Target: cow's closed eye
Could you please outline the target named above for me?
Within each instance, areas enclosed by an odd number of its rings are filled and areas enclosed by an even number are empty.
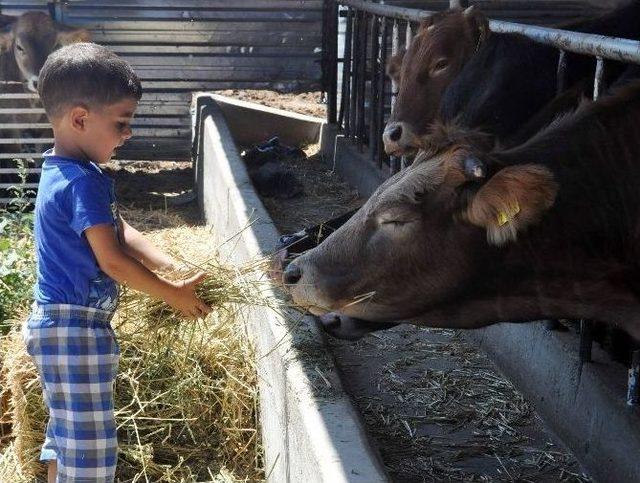
[[[18,43],[16,43],[16,48],[19,53],[24,53],[24,50],[23,46]]]
[[[431,74],[432,75],[436,75],[440,73],[441,73],[448,68],[449,64],[449,63],[448,59],[443,57],[436,60],[432,65],[430,70]]]

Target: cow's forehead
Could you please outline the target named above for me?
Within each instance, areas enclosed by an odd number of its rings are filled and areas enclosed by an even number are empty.
[[[15,24],[14,31],[16,35],[23,36],[27,36],[33,38],[40,38],[55,35],[56,32],[54,24],[49,16],[41,12],[29,12],[19,17]]]

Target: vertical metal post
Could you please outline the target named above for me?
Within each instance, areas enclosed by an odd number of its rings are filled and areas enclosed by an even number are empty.
[[[396,56],[400,49],[399,28],[398,21],[394,19],[392,30],[392,56]],[[396,82],[392,79],[391,90],[391,109],[393,110],[397,93],[397,87]]]
[[[386,82],[385,69],[387,57],[387,42],[389,31],[389,23],[385,17],[381,17],[381,22],[382,32],[381,36],[380,55],[378,83],[379,81],[378,93],[379,91],[378,105],[376,109],[376,113],[378,117],[377,124],[378,127],[375,141],[377,148],[377,154],[379,165],[381,168],[385,157],[382,136],[385,124],[385,109],[387,97],[386,92]]]
[[[371,71],[370,77],[369,104],[368,116],[369,120],[369,128],[368,143],[370,159],[373,163],[377,158],[377,145],[378,147],[377,136],[378,128],[377,124],[378,118],[377,114],[378,98],[379,94],[378,90],[379,60],[379,17],[372,14],[371,23],[371,49],[370,53],[371,57],[370,67]]]
[[[360,67],[362,60],[360,56],[360,49],[362,22],[362,11],[356,11],[354,17],[354,23],[352,56],[353,60],[352,64],[351,91],[349,113],[349,136],[352,140],[357,134],[356,122],[357,116],[357,104],[358,92],[357,87],[359,83]]]
[[[338,41],[338,6],[335,0],[327,0],[327,6],[325,10],[327,17],[325,25],[327,29],[325,47],[327,48],[325,69],[327,69],[326,75],[327,103],[327,120],[329,124],[335,124],[337,119],[337,83]]]
[[[557,88],[556,92],[558,94],[564,91],[566,87],[567,76],[566,74],[567,68],[566,51],[562,50],[559,50],[559,56],[557,70]]]
[[[407,25],[405,35],[405,49],[407,49],[408,50],[412,40],[412,32],[411,23],[407,21]],[[408,160],[406,156],[402,156],[400,160],[400,165],[399,169],[400,171],[406,168],[409,164]]]
[[[392,31],[392,50],[391,52],[393,56],[397,55],[400,49],[400,39],[399,26],[398,21],[394,19]],[[396,82],[392,78],[391,83],[391,92],[390,107],[392,113],[393,111],[397,94],[397,90],[398,88]],[[395,174],[399,169],[399,159],[395,156],[391,156],[389,162],[390,174]]]
[[[603,89],[604,64],[604,59],[601,57],[597,57],[596,67],[595,71],[594,82],[594,86],[593,99],[597,100],[601,94]]]
[[[345,36],[345,42],[343,58],[343,68],[340,109],[338,120],[338,125],[343,128],[348,137],[350,131],[349,118],[349,110],[351,94],[351,76],[352,54],[352,47],[353,17],[351,8],[347,8]]]
[[[405,48],[408,49],[412,39],[412,30],[411,23],[407,22],[405,34]]]
[[[357,144],[360,152],[363,152],[365,129],[365,104],[366,98],[365,94],[366,88],[367,62],[368,19],[368,15],[362,11],[360,34],[360,51],[355,54],[359,56],[359,69],[357,89],[357,111],[356,128]]]
[[[579,355],[581,363],[587,362],[591,362],[592,358],[592,344],[593,340],[592,327],[592,322],[587,320],[582,319],[580,322],[580,344]]]
[[[631,365],[628,372],[628,382],[627,401],[627,405],[632,406],[640,405],[640,350],[636,350],[632,352]]]

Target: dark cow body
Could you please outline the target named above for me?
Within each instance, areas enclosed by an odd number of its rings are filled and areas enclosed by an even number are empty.
[[[454,141],[438,153],[421,153],[413,166],[383,184],[358,213],[323,242],[291,263],[283,275],[296,302],[318,314],[335,310],[347,316],[370,321],[369,331],[378,328],[377,324],[395,320],[408,320],[415,324],[439,327],[475,328],[501,321],[522,322],[547,318],[588,318],[613,324],[640,340],[640,105],[640,82],[636,81],[595,103],[585,104],[574,113],[559,120],[521,146],[487,152],[465,142],[465,136],[448,127]],[[355,329],[334,327],[337,336],[361,336],[367,323],[360,321]]]
[[[481,128],[502,142],[513,145],[510,136],[522,141],[523,135],[517,135],[519,129],[557,95],[556,67],[558,60],[558,49],[536,43],[518,34],[488,33],[486,19],[477,11],[471,16],[458,11],[450,11],[424,24],[407,54],[403,58],[398,81],[400,86],[398,98],[384,133],[385,149],[390,154],[405,154],[418,148],[422,137],[427,134],[433,121],[440,117],[446,122],[456,119],[457,124],[473,128]],[[562,26],[569,30],[635,39],[640,39],[640,2],[634,2],[605,16]],[[578,86],[581,94],[592,94],[595,63],[591,57],[568,53],[566,87],[574,90]],[[625,68],[622,64],[609,62],[606,69],[605,86],[609,85],[619,77]],[[447,65],[445,73],[432,74],[419,64],[431,61],[435,56]],[[457,33],[457,40],[448,40],[467,44],[466,50],[459,47],[454,53],[440,40]],[[473,28],[479,29],[476,36],[459,34]],[[474,38],[478,38],[476,49],[470,52],[469,48]],[[569,108],[576,107],[579,96],[575,96]],[[403,135],[398,135],[396,126],[401,126]],[[441,31],[450,31],[446,36]]]

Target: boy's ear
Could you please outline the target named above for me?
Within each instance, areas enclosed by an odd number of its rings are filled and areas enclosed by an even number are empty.
[[[91,35],[89,31],[85,29],[72,27],[65,25],[56,22],[55,25],[57,33],[57,43],[63,46],[74,43],[83,42],[87,42],[91,41]]]
[[[538,222],[542,215],[554,204],[559,187],[552,172],[544,166],[532,164],[517,166],[512,166],[501,169],[483,185],[473,197],[466,210],[466,217],[468,221],[487,230],[487,238],[490,244],[499,246],[511,241],[515,241],[519,232]]]
[[[77,131],[84,131],[88,114],[88,110],[82,105],[78,105],[73,107],[69,112],[68,116],[71,123],[72,128]]]
[[[389,77],[395,82],[399,82],[401,66],[406,51],[403,47],[398,53],[394,55],[388,60],[386,68],[386,72]]]

